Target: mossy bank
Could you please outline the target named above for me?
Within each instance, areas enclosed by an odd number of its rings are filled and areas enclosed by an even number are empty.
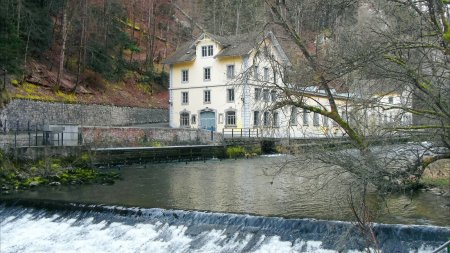
[[[30,162],[12,162],[7,156],[0,152],[0,190],[1,194],[7,194],[16,191],[27,190],[46,185],[56,187],[62,185],[91,184],[111,184],[120,179],[120,174],[116,171],[103,171],[90,166],[90,157],[86,152],[79,157],[73,157],[61,159],[51,158]]]

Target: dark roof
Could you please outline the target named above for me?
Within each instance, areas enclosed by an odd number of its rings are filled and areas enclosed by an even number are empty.
[[[224,49],[219,52],[215,57],[221,57],[240,56],[248,54],[252,49],[257,47],[257,43],[261,41],[262,36],[256,32],[251,34],[245,34],[226,37],[217,37],[218,42],[224,46]]]
[[[195,60],[196,56],[195,46],[196,42],[206,36],[210,38],[220,44],[224,48],[214,57],[223,57],[242,56],[248,54],[252,49],[257,47],[264,37],[262,33],[250,33],[224,37],[207,33],[203,33],[205,34],[200,35],[195,41],[190,41],[183,45],[178,48],[175,53],[163,61],[163,64],[171,64],[191,61]],[[282,53],[284,57],[284,53],[282,52]],[[269,35],[270,33],[265,34]]]
[[[174,54],[162,61],[163,64],[170,64],[182,62],[187,62],[192,61],[196,58],[195,41],[189,41],[182,45],[176,50]]]

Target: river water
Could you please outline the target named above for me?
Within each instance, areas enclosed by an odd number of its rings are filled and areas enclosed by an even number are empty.
[[[309,164],[291,164],[286,156],[247,159],[182,163],[152,164],[127,166],[120,168],[123,179],[112,185],[91,185],[38,188],[34,191],[18,193],[7,197],[16,199],[55,200],[71,203],[102,204],[108,207],[86,211],[86,207],[65,211],[34,207],[2,206],[0,214],[1,252],[110,252],[114,251],[129,252],[336,252],[341,249],[361,251],[361,242],[349,243],[353,240],[358,241],[350,223],[319,220],[352,220],[347,197],[353,182],[345,173],[337,174],[326,168]],[[375,222],[393,224],[416,224],[422,226],[388,225],[377,225],[377,235],[385,252],[430,252],[450,236],[450,218],[449,199],[426,192],[410,194],[400,194],[389,197],[377,211]],[[111,210],[112,206],[120,206],[119,210],[127,210],[127,215]],[[30,240],[16,235],[27,234]]]

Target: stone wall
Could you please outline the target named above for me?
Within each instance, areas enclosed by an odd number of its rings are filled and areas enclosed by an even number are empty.
[[[223,138],[221,133],[211,133],[210,131],[195,129],[182,129],[160,128],[145,128],[123,127],[81,127],[79,130],[82,135],[84,145],[96,147],[114,147],[155,146],[182,145],[218,144],[223,143]]]
[[[58,103],[13,99],[6,107],[0,111],[0,131],[16,129],[16,122],[19,122],[19,129],[26,129],[29,121],[32,128],[37,124],[39,128],[43,125],[54,124],[54,125],[65,124],[71,124],[89,126],[123,126],[137,124],[159,123],[168,122],[168,111],[165,109],[159,109],[139,108],[98,105],[73,104]]]

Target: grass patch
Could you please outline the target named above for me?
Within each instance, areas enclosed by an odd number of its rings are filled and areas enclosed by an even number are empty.
[[[450,187],[450,180],[445,178],[421,178],[420,181],[420,183],[426,186],[445,188],[446,188]]]
[[[77,100],[77,98],[75,94],[73,93],[65,93],[61,91],[58,91],[55,93],[57,97],[58,97],[60,101],[68,103],[75,103]]]

